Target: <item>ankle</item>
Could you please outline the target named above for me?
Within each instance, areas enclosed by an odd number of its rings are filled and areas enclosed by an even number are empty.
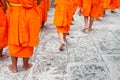
[[[13,64],[11,64],[13,68],[13,69],[17,70],[17,65]]]

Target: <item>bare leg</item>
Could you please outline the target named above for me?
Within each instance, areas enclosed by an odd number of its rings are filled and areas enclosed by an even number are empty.
[[[75,25],[73,24],[74,20],[74,17],[72,15],[72,17],[71,25]],[[74,15],[74,14],[73,13],[73,15]]]
[[[59,33],[59,36],[61,44],[64,44],[64,33]]]
[[[0,56],[2,56],[2,53],[3,49],[0,49]]]
[[[66,37],[67,33],[65,33],[63,34],[64,42],[66,42],[67,41]]]
[[[88,16],[84,16],[84,24],[85,24],[83,29],[81,30],[84,32],[86,32],[84,31],[88,29]]]
[[[0,60],[2,60],[8,58],[8,55],[6,54],[2,54],[3,49],[0,49]]]
[[[88,16],[84,16],[84,19],[85,27],[88,26]]]
[[[105,15],[105,9],[103,12],[103,18]]]
[[[81,12],[82,8],[80,8],[79,13],[78,12],[79,16],[81,16]]]
[[[92,27],[94,20],[94,18],[92,17],[90,17],[90,24],[88,30],[91,31],[92,31]]]
[[[12,64],[11,64],[8,66],[9,70],[15,73],[18,72],[17,67],[17,62],[18,58],[16,57],[12,57],[11,55]]]
[[[23,58],[23,65],[22,69],[23,71],[27,71],[29,69],[33,66],[31,63],[27,63],[29,62],[29,58]]]
[[[64,46],[66,35],[63,34],[65,33],[59,33],[59,34],[61,45],[59,49],[59,50],[63,51],[64,50]]]

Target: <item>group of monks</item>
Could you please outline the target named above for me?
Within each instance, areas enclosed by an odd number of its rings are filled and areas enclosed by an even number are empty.
[[[44,25],[44,24],[47,20],[47,11],[51,6],[50,0],[0,0],[0,60],[8,57],[8,55],[2,53],[4,47],[8,46],[8,48],[11,58],[12,62],[13,63],[8,66],[9,70],[15,73],[18,72],[17,65],[17,61],[19,57],[22,58],[23,58],[23,63],[22,70],[25,71],[31,68],[33,64],[29,63],[29,59],[33,54],[34,46],[38,45],[39,39],[40,28],[45,26]],[[72,23],[72,18],[78,6],[79,7],[82,9],[80,11],[83,16],[84,16],[84,20],[85,24],[83,29],[82,30],[84,33],[86,30],[90,31],[92,30],[92,26],[94,19],[96,19],[103,15],[103,12],[107,9],[111,9],[113,10],[120,7],[120,0],[55,0],[54,4],[55,8],[54,15],[54,19],[53,23],[56,27],[58,34],[60,38],[60,42],[61,44],[59,50],[63,51],[65,48],[65,42],[67,41],[66,36],[69,31],[70,31],[71,21]],[[90,20],[89,18],[90,16]]]
[[[120,0],[55,0],[55,5],[54,20],[53,24],[55,25],[60,39],[60,42],[61,44],[59,49],[62,51],[65,49],[66,36],[69,31],[70,31],[70,27],[72,20],[72,18],[75,12],[77,7],[80,7],[80,11],[79,11],[84,17],[84,28],[82,30],[83,32],[87,31],[85,30],[92,31],[92,25],[94,21],[94,19],[98,19],[99,17],[103,16],[103,15],[105,11],[105,10],[109,9],[113,10],[120,7]]]
[[[47,11],[50,7],[50,0],[0,0],[0,60],[8,58],[8,55],[4,53],[3,52],[3,48],[7,46],[11,57],[12,64],[11,64],[8,66],[9,70],[15,73],[18,72],[17,66],[17,62],[18,58],[23,58],[23,63],[22,70],[25,71],[31,68],[33,64],[29,63],[29,59],[33,54],[34,46],[36,46],[37,45],[39,41],[39,37],[40,29],[43,25],[44,27],[44,22],[48,21],[47,20]]]

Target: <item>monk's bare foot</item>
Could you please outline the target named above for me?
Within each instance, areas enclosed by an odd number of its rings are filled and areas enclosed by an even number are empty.
[[[7,54],[3,54],[0,56],[0,60],[1,60],[5,59],[9,57]]]
[[[16,65],[10,64],[8,67],[11,72],[16,73],[18,72],[17,68],[14,66]]]
[[[82,29],[82,32],[84,32],[89,28],[87,27],[86,27]]]
[[[22,70],[22,71],[26,71],[32,67],[33,65],[30,63],[27,64],[29,65],[23,65]]]
[[[64,43],[62,44],[61,45],[59,49],[60,51],[64,51],[64,47],[65,47]]]
[[[92,28],[88,28],[88,31],[92,31],[93,29]]]

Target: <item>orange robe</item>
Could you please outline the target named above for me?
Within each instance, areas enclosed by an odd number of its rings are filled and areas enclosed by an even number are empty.
[[[103,0],[103,7],[104,9],[108,9],[109,8],[110,0]]]
[[[51,8],[51,0],[47,0],[47,5],[48,9]]]
[[[40,14],[42,18],[42,22],[46,22],[47,21],[47,17],[48,11],[47,13],[48,8],[47,5],[48,7],[47,0],[41,0],[41,2],[39,6],[38,6],[41,13],[42,11],[42,14]]]
[[[110,0],[109,8],[111,9],[115,9],[120,7],[120,0]]]
[[[78,0],[78,6],[82,8],[83,2],[82,0]]]
[[[74,14],[77,8],[78,6],[79,8],[80,2],[79,4],[79,0],[73,0],[72,3],[73,7],[72,10],[73,8],[73,12]]]
[[[73,1],[69,0],[55,0],[55,4],[54,2],[55,8],[54,16],[54,20],[53,24],[56,26],[58,33],[67,33],[70,29],[70,25],[71,23],[74,10],[74,9],[73,5],[74,7]]]
[[[8,30],[7,32],[6,18],[6,14],[3,9],[2,7],[2,3],[1,0],[0,1],[0,49],[5,48],[3,47],[7,46],[7,39],[8,35],[7,37],[8,33],[7,35]]]
[[[8,20],[10,25],[9,26],[8,45],[9,51],[11,56],[16,57],[23,57],[21,58],[25,57],[27,58],[31,56],[32,56],[33,52],[33,47],[37,45],[39,41],[39,37],[40,23],[39,10],[37,9],[37,5],[36,0],[9,0],[9,1],[11,5],[9,8],[8,13]]]
[[[102,1],[104,0],[83,0],[82,13],[84,16],[90,16],[96,18],[100,17],[103,11],[103,2]]]
[[[103,2],[104,6],[104,9],[112,9],[119,8],[120,6],[120,0],[104,0],[104,4]]]

